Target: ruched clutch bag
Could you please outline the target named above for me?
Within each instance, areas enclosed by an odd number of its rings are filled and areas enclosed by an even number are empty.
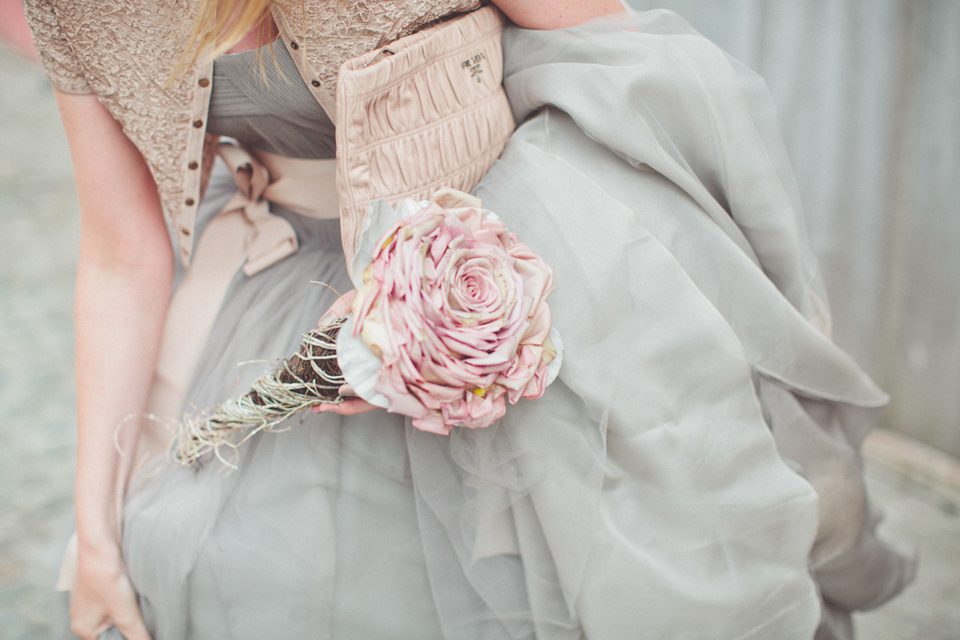
[[[339,70],[336,119],[337,175],[342,240],[347,263],[351,264],[369,203],[381,198],[395,205],[404,198],[426,199],[441,186],[471,192],[495,161],[516,126],[502,85],[503,67],[501,36],[505,18],[494,6],[487,7],[455,17],[345,62]]]

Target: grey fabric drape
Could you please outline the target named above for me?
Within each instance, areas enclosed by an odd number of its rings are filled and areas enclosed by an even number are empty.
[[[676,11],[703,33],[767,80],[780,114],[781,125],[803,199],[808,233],[830,295],[836,341],[856,358],[894,398],[884,417],[887,425],[960,456],[960,36],[960,1],[942,0],[628,0],[637,9],[660,7]]]

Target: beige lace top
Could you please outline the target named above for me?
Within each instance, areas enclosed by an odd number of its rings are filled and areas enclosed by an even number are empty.
[[[204,61],[173,81],[168,81],[187,40],[196,5],[189,0],[25,0],[26,11],[42,61],[54,87],[64,92],[78,94],[95,93],[143,155],[155,179],[167,219],[178,236],[181,260],[189,264],[193,245],[192,230],[202,185],[213,161],[214,144],[204,144],[211,85],[212,61]],[[331,118],[335,119],[337,72],[343,62],[417,30],[450,15],[478,8],[484,0],[278,0],[273,13],[282,39],[310,91]]]

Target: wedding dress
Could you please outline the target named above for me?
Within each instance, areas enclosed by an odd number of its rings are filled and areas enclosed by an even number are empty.
[[[912,574],[912,562],[873,536],[876,518],[865,498],[857,450],[886,396],[830,339],[829,316],[802,227],[800,206],[764,84],[670,12],[656,11],[607,17],[578,28],[545,32],[506,27],[504,84],[519,128],[474,193],[555,270],[551,310],[566,347],[560,377],[539,400],[520,402],[492,427],[439,436],[414,430],[404,417],[377,411],[351,417],[305,412],[276,433],[260,433],[241,446],[233,472],[212,458],[192,469],[165,465],[137,480],[125,507],[123,545],[127,567],[149,628],[156,640],[228,638],[652,638],[812,638],[824,617],[820,638],[847,636],[849,610],[877,605],[899,591]],[[348,283],[337,220],[314,220],[274,206],[296,231],[299,251],[258,274],[234,276],[193,377],[185,409],[195,412],[244,393],[252,381],[290,354]],[[248,148],[296,158],[333,158],[334,126],[300,81],[285,48],[275,47],[280,75],[267,59],[264,84],[250,52],[221,58],[216,64],[208,132],[232,137]],[[222,167],[215,171],[198,218],[197,234],[237,188]]]

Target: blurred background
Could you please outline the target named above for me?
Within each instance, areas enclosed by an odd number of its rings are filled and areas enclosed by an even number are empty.
[[[668,7],[686,18],[693,26],[766,80],[779,110],[782,129],[803,199],[808,232],[830,295],[836,338],[893,398],[884,424],[955,456],[960,456],[960,1],[949,0],[629,0],[635,8]]]
[[[888,513],[882,528],[888,537],[918,546],[922,557],[918,579],[898,600],[856,619],[861,640],[960,640],[960,359],[960,0],[629,0],[638,9],[662,7],[676,11],[717,44],[766,79],[779,110],[781,126],[803,198],[809,238],[820,263],[833,312],[835,337],[893,397],[882,427],[865,444],[867,478],[875,501]],[[69,532],[74,448],[72,297],[78,226],[70,160],[50,87],[33,54],[18,0],[0,0],[0,269],[0,639],[49,638],[55,617],[52,590],[62,546]]]

